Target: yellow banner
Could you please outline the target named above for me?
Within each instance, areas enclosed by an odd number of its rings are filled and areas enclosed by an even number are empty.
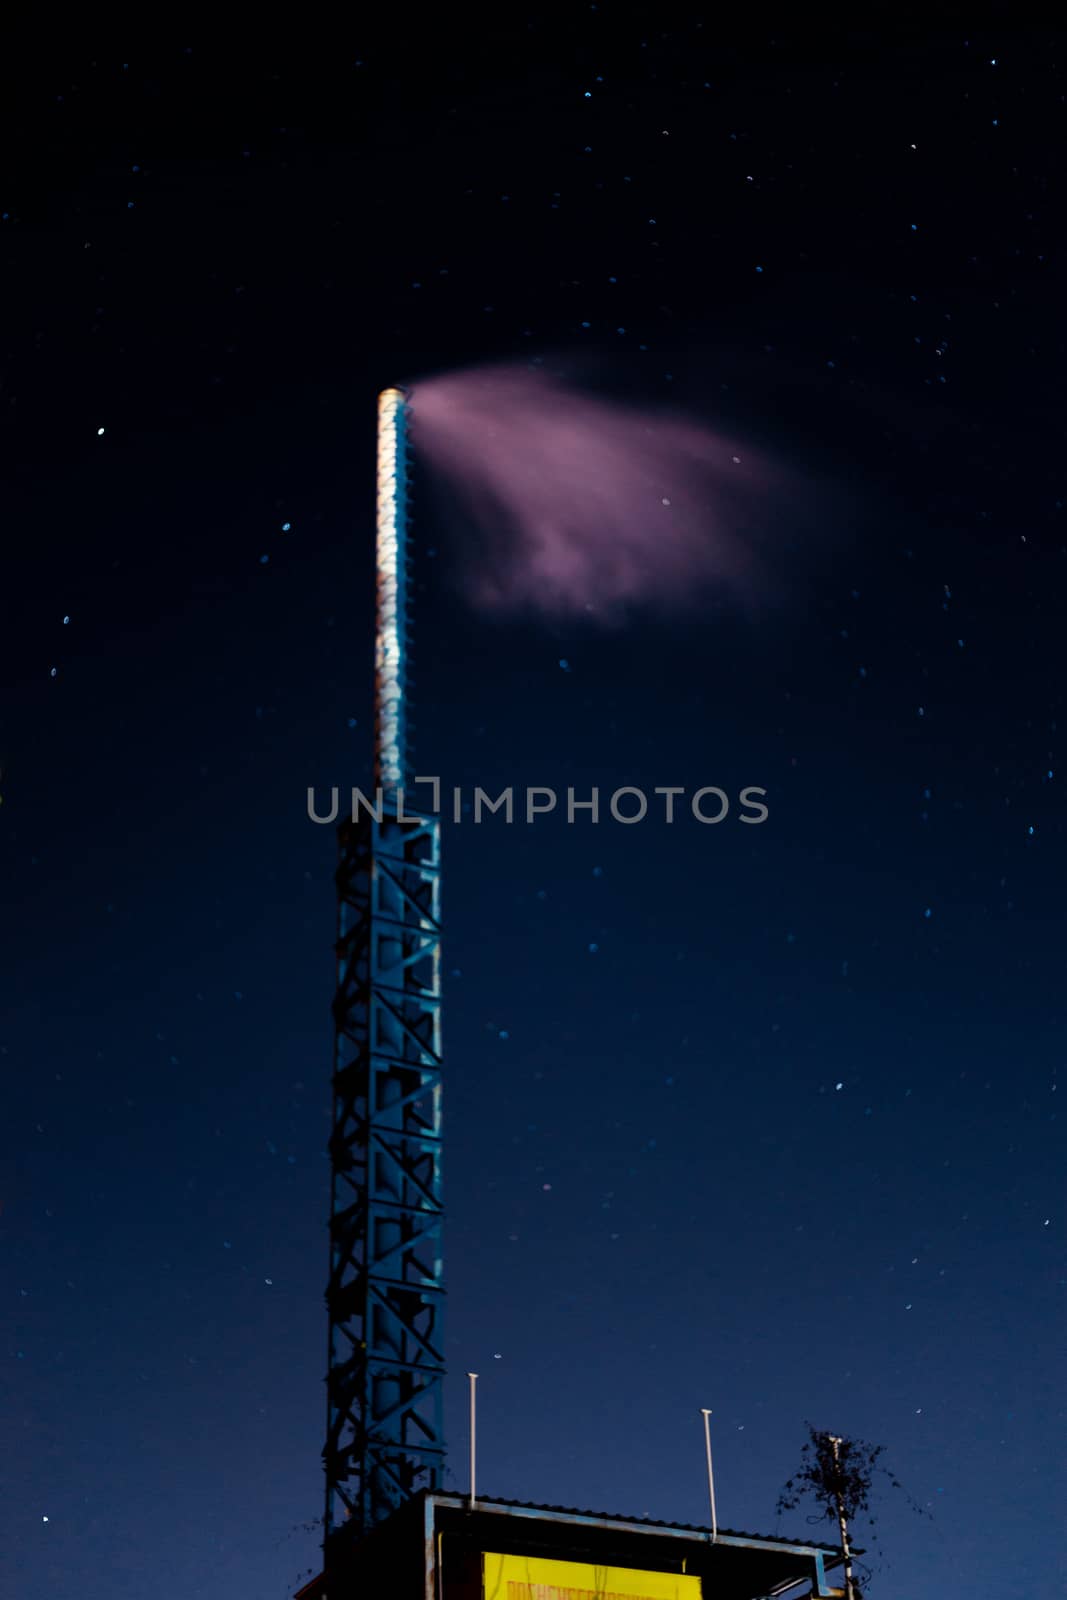
[[[672,1573],[652,1572],[555,1560],[486,1553],[483,1558],[484,1600],[701,1600],[701,1586],[699,1577]]]

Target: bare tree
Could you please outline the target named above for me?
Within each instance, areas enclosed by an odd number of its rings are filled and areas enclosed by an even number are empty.
[[[844,1562],[845,1594],[848,1600],[863,1600],[854,1573],[850,1527],[861,1514],[873,1530],[875,1519],[871,1509],[871,1498],[877,1474],[884,1476],[892,1487],[906,1492],[893,1474],[879,1463],[885,1447],[815,1429],[808,1423],[809,1438],[802,1448],[802,1465],[784,1487],[777,1503],[778,1514],[792,1510],[806,1501],[814,1501],[818,1509],[815,1520],[824,1518],[837,1524]],[[923,1514],[927,1513],[907,1496],[913,1508]]]

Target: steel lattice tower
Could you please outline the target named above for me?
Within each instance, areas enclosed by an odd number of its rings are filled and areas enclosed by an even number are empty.
[[[325,1542],[346,1521],[362,1534],[419,1490],[442,1484],[443,1292],[441,1158],[440,834],[436,816],[412,819],[404,805],[407,753],[406,704],[408,552],[407,527],[407,402],[403,390],[384,390],[378,401],[375,796],[339,829],[337,976],[331,1162],[330,1272],[327,1293],[329,1340]]]

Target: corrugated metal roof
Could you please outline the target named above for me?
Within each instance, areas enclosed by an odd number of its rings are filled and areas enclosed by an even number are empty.
[[[564,1516],[579,1516],[608,1521],[625,1522],[653,1529],[660,1528],[692,1533],[706,1537],[711,1533],[709,1527],[619,1513],[607,1513],[595,1510],[512,1500],[479,1494],[476,1503],[543,1512]],[[767,1543],[792,1544],[801,1548],[814,1549],[831,1553],[839,1553],[839,1547],[811,1537],[795,1539],[783,1534],[760,1534],[719,1527],[718,1535]],[[435,1491],[434,1500],[455,1499],[458,1503],[468,1503],[468,1497],[460,1491]]]

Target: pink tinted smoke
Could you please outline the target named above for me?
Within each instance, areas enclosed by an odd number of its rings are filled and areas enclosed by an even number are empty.
[[[752,599],[762,571],[760,555],[772,506],[783,498],[783,474],[755,451],[681,416],[648,412],[582,393],[534,369],[478,369],[420,382],[412,392],[412,442],[446,491],[449,505],[461,516],[461,580],[469,598],[479,609],[504,612],[534,610],[557,616],[583,614],[609,620],[636,606],[675,611],[701,603],[717,591]]]

